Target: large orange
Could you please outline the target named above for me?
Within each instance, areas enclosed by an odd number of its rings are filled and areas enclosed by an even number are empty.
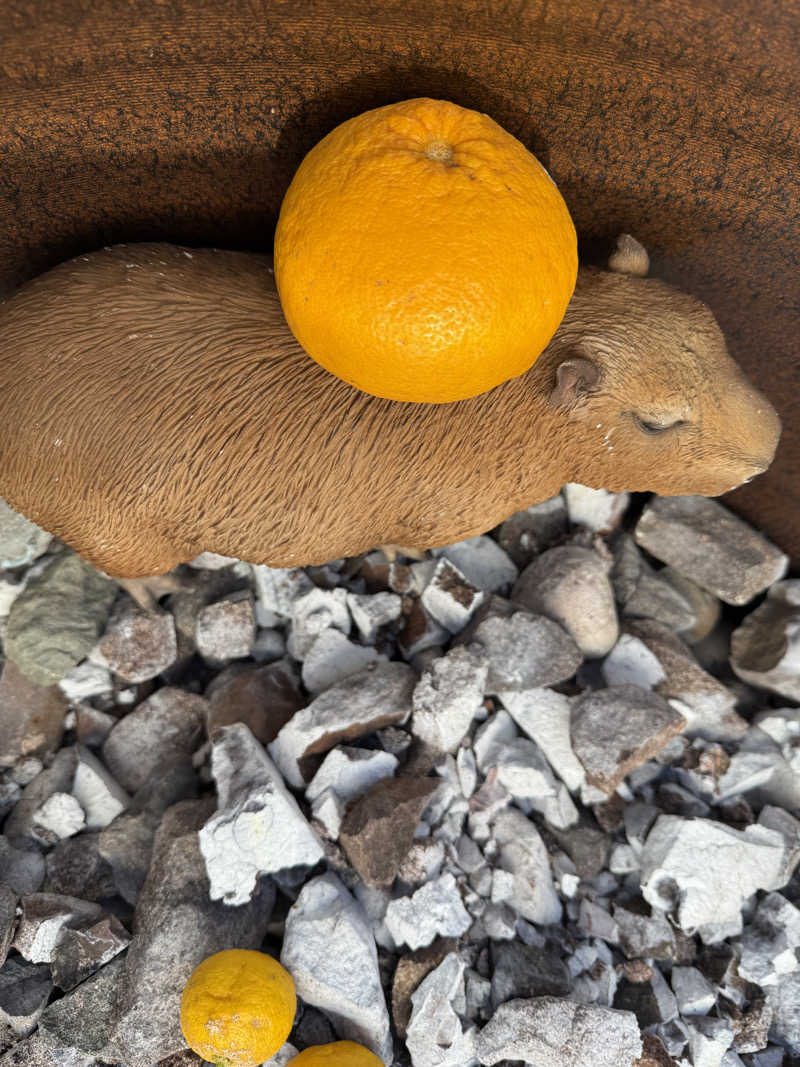
[[[577,272],[576,234],[567,207],[548,173],[524,145],[486,115],[443,100],[417,98],[365,112],[336,127],[305,156],[283,200],[275,238],[275,277],[286,320],[298,341],[314,360],[342,379],[373,395],[404,401],[448,402],[477,395],[529,369],[558,328],[574,288]]]

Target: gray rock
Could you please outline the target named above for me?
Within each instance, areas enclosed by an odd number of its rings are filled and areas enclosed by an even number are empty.
[[[84,926],[78,929],[65,928],[53,952],[51,972],[55,985],[66,992],[84,981],[126,948],[130,941],[130,936],[116,916],[108,916],[89,926]]]
[[[51,535],[10,507],[4,500],[0,499],[0,567],[13,568],[26,566],[47,550],[52,539]]]
[[[753,824],[742,832],[706,819],[684,819],[677,816],[661,815],[647,837],[642,855],[641,883],[643,896],[653,907],[663,911],[674,911],[680,928],[690,934],[699,933],[701,939],[710,944],[742,931],[742,908],[746,900],[759,889],[773,890],[782,885],[785,842],[779,833]],[[702,854],[704,862],[699,866],[696,858]]]
[[[711,633],[720,618],[721,606],[718,598],[683,575],[672,567],[667,566],[658,571],[658,578],[672,587],[689,607],[695,619],[694,623],[688,626],[674,626],[681,634],[682,639],[691,645],[703,640]]]
[[[745,682],[800,702],[800,580],[777,582],[771,587],[764,602],[747,616],[731,637],[731,665],[738,676]]]
[[[497,866],[514,875],[513,892],[509,902],[519,915],[540,926],[560,922],[562,912],[561,905],[553,885],[548,853],[540,836],[532,822],[516,809],[510,808],[499,812],[494,823],[494,841],[498,847]]]
[[[46,879],[45,888],[47,892],[77,897],[84,900],[98,901],[116,894],[116,889],[111,868],[99,851],[100,833],[85,832],[76,837],[60,841],[48,854],[46,860]]]
[[[43,883],[45,875],[45,861],[40,851],[28,848],[15,848],[6,837],[0,835],[0,884],[6,886],[19,896],[26,895],[37,892]]]
[[[672,737],[684,729],[687,720],[658,694],[630,685],[622,685],[584,693],[572,705],[571,737],[573,750],[585,768],[587,782],[610,795],[630,771],[658,754]]]
[[[15,663],[28,679],[38,685],[47,686],[55,684],[68,674],[76,664],[86,656],[95,644],[104,627],[117,592],[117,585],[69,550],[63,550],[38,577],[31,579],[10,609],[4,643],[6,656]]]
[[[625,980],[616,993],[613,1003],[616,1008],[633,1012],[641,1027],[652,1027],[672,1021],[679,1014],[676,998],[658,969],[653,967],[650,981],[633,983]]]
[[[136,934],[128,950],[118,996],[115,1023],[110,1040],[100,1054],[100,1058],[123,1063],[128,1067],[148,1067],[185,1047],[179,1024],[180,995],[190,974],[200,961],[217,951],[230,948],[259,948],[265,935],[274,899],[274,887],[266,881],[252,901],[237,909],[210,900],[208,884],[196,833],[208,818],[213,806],[206,801],[186,801],[170,807],[164,816],[156,836],[148,877],[137,902],[134,924]]]
[[[601,489],[595,489],[576,483],[567,483],[563,490],[570,523],[587,528],[598,533],[608,533],[617,527],[630,502],[630,494],[626,492],[614,493]]]
[[[99,833],[97,845],[99,855],[110,869],[114,888],[107,896],[115,891],[130,904],[135,904],[147,876],[155,833],[167,808],[181,800],[193,798],[197,791],[197,782],[189,760],[183,759],[173,764],[161,766],[154,771],[133,799],[129,808]]]
[[[25,1037],[33,1031],[53,989],[49,968],[44,964],[36,964],[20,958],[15,957],[7,959],[0,971],[0,1027],[8,1028],[17,1038]]]
[[[450,952],[438,966],[425,977],[411,995],[412,1011],[407,1030],[406,1043],[414,1067],[470,1067],[477,1062],[475,1056],[475,1029],[461,1019],[466,1013],[465,979],[466,963],[454,952]]]
[[[129,792],[135,793],[157,766],[173,762],[183,755],[191,755],[201,742],[204,722],[209,706],[204,697],[166,685],[155,692],[117,722],[111,731],[103,747],[103,759],[119,783]]]
[[[140,683],[151,679],[165,671],[176,661],[178,654],[175,624],[172,614],[161,610],[151,612],[145,611],[129,601],[115,611],[102,637],[91,655],[92,661],[108,668],[121,679],[130,683]]]
[[[467,732],[475,716],[482,707],[484,690],[488,673],[488,665],[482,658],[474,655],[461,645],[452,649],[443,656],[435,660],[429,669],[425,671],[413,691],[413,713],[411,728],[412,733],[436,752],[455,752]]]
[[[594,657],[605,655],[618,639],[618,624],[613,592],[609,577],[609,561],[593,550],[575,545],[564,545],[546,551],[523,571],[512,590],[512,599],[534,613],[540,613],[559,623],[572,637],[585,656]]]
[[[77,765],[76,747],[71,746],[58,750],[50,767],[42,770],[27,784],[18,803],[6,820],[4,827],[5,835],[13,846],[25,848],[32,843],[40,844],[34,832],[34,814],[47,799],[56,792],[71,792]]]
[[[252,598],[249,590],[229,594],[223,599],[205,606],[198,614],[194,636],[198,652],[213,666],[249,656],[256,636],[256,624]]]
[[[320,694],[308,705],[296,713],[268,747],[272,757],[287,781],[296,788],[304,787],[306,777],[312,777],[312,757],[324,754],[341,741],[351,741],[380,727],[405,721],[411,711],[411,697],[416,678],[410,666],[397,662],[389,662],[358,673]]]
[[[311,694],[316,694],[343,680],[380,662],[387,663],[387,657],[381,654],[373,647],[356,644],[348,639],[340,630],[330,627],[317,636],[304,658],[302,668],[302,679],[305,687]]]
[[[432,556],[446,559],[463,574],[471,585],[485,593],[494,593],[514,582],[518,574],[517,568],[507,552],[493,539],[485,535],[481,535],[432,550]]]
[[[492,970],[491,975],[491,988],[492,1006],[496,1007],[510,999],[527,999],[544,996],[567,997],[570,989],[570,977],[566,966],[553,950],[515,941],[494,942],[491,947]]]
[[[91,1063],[96,1063],[94,1053],[105,1047],[111,1032],[117,991],[123,980],[126,960],[116,958],[75,989],[46,1007],[39,1021],[39,1031],[51,1045],[91,1054]]]
[[[33,684],[11,659],[7,659],[3,665],[0,681],[0,767],[12,767],[20,758],[34,756],[44,758],[53,754],[60,744],[64,729],[66,702],[58,687]]]
[[[557,786],[549,765],[535,743],[525,738],[517,738],[493,749],[491,758],[483,763],[487,770],[496,769],[496,779],[514,798],[552,798],[556,796]]]
[[[705,1015],[711,1010],[716,1002],[716,995],[714,989],[699,970],[694,967],[673,967],[670,978],[672,988],[676,998],[679,1011],[681,1015]]]
[[[523,569],[535,556],[557,540],[567,532],[567,511],[564,496],[559,494],[539,504],[515,513],[502,523],[498,532],[498,542],[519,569]]]
[[[299,867],[312,867],[324,857],[323,846],[303,815],[295,799],[285,786],[278,770],[244,724],[234,724],[218,730],[212,743],[212,771],[217,785],[218,805],[216,814],[204,825],[199,834],[199,843],[210,882],[211,900],[224,899],[226,904],[241,905],[253,898],[259,877]]]
[[[617,905],[613,910],[613,915],[619,934],[620,946],[627,959],[648,959],[678,961],[686,958],[687,945],[685,936],[675,929],[663,914],[657,911],[650,916],[632,912]]]
[[[716,501],[698,496],[654,497],[647,505],[636,527],[636,541],[649,552],[727,603],[738,605],[745,604],[782,577],[788,565],[788,558],[764,537]]]
[[[0,969],[5,962],[15,933],[17,899],[17,895],[9,886],[0,883]]]
[[[642,1050],[642,1042],[636,1017],[630,1012],[616,1011],[592,1005],[582,1005],[550,996],[525,1000],[512,1000],[500,1006],[477,1038],[477,1053],[481,1063],[491,1067],[503,1060],[523,1060],[538,1067],[632,1067]]]
[[[770,1028],[770,1040],[782,1046],[793,1054],[800,1054],[800,971],[795,971],[791,974],[786,976],[775,986],[768,989],[767,998],[773,1013],[772,1024]]]
[[[747,722],[735,712],[736,695],[700,666],[688,646],[665,626],[650,620],[628,620],[625,624],[625,631],[643,642],[658,661],[665,676],[663,680],[653,682],[653,690],[673,705],[687,720],[686,733],[713,740],[732,740],[740,737],[747,731]]]
[[[515,610],[513,605],[501,601],[495,596],[489,603],[489,609],[470,631],[470,649],[488,662],[487,693],[496,694],[505,690],[522,691],[540,686],[556,684],[570,678],[581,664],[583,657],[571,636],[560,626],[550,619],[522,610]]]
[[[455,879],[451,873],[446,873],[424,885],[409,897],[399,897],[389,903],[384,920],[388,930],[397,945],[407,945],[413,950],[429,945],[437,937],[458,937],[468,929],[472,920],[465,908]]]
[[[373,936],[362,910],[334,874],[326,874],[307,882],[287,916],[281,961],[293,976],[299,996],[306,1002],[324,1011],[333,1023],[339,1037],[363,1044],[388,1064],[393,1059],[389,1016],[379,975],[377,953]]]

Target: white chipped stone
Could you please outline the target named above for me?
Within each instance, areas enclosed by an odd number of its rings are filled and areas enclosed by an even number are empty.
[[[601,489],[595,489],[576,483],[567,483],[563,489],[569,519],[572,524],[582,526],[599,533],[607,533],[616,528],[627,508],[630,500],[630,494],[626,492],[614,493]]]
[[[510,901],[516,912],[524,918],[540,925],[550,925],[560,921],[562,912],[561,905],[553,884],[548,852],[534,824],[520,812],[511,807],[499,812],[494,822],[494,839],[499,849],[497,865],[514,875],[514,894]]]
[[[333,873],[328,873],[307,882],[287,916],[280,962],[292,975],[298,994],[303,1000],[324,1012],[331,1021],[339,1037],[365,1045],[387,1064],[392,1062],[392,1042],[389,1017],[379,974],[377,952],[373,935],[363,910]]]
[[[266,565],[252,565],[252,572],[258,600],[264,608],[285,619],[291,618],[293,605],[296,599],[314,589],[313,583],[302,568],[272,568]]]
[[[707,819],[685,819],[678,816],[662,815],[656,821],[645,842],[641,863],[642,894],[651,906],[661,911],[675,911],[680,928],[691,935],[697,932],[704,941],[711,943],[741,931],[742,927],[741,909],[747,899],[760,889],[773,890],[784,884],[784,840],[779,833],[756,824],[739,831]]]
[[[514,582],[518,574],[517,568],[506,552],[488,535],[480,535],[470,539],[432,550],[433,556],[446,558],[462,573],[473,586],[486,593],[493,593]]]
[[[482,724],[475,733],[473,744],[473,749],[480,772],[485,774],[493,764],[497,752],[504,746],[514,741],[518,734],[514,721],[509,713],[503,709],[499,709]]]
[[[471,747],[462,746],[458,750],[456,758],[459,782],[462,793],[466,798],[470,798],[477,788],[478,780],[476,759]]]
[[[247,727],[242,722],[218,729],[212,743],[212,770],[217,786],[218,810],[199,832],[199,841],[210,883],[210,897],[232,905],[244,904],[252,898],[259,875],[276,873],[298,867],[312,867],[324,857],[322,845],[303,815],[296,801],[284,784],[279,772]]]
[[[6,618],[10,612],[12,605],[25,587],[25,582],[21,581],[12,581],[6,576],[0,575],[0,619]]]
[[[421,603],[430,616],[451,634],[460,633],[484,599],[485,594],[472,585],[458,568],[445,557],[437,561],[432,575],[421,595]]]
[[[481,1064],[491,1067],[503,1060],[523,1061],[536,1067],[633,1067],[634,1061],[641,1055],[642,1043],[636,1018],[631,1012],[614,1010],[594,1005],[581,1005],[569,1000],[553,997],[511,1000],[497,1008],[492,1018],[478,1035],[477,1052]]]
[[[426,977],[411,995],[412,1012],[407,1029],[406,1044],[414,1067],[468,1067],[475,1063],[475,1028],[465,1024],[461,1017],[466,1011],[465,977],[466,963],[455,953],[451,953]]]
[[[733,1031],[727,1020],[703,1017],[694,1019],[688,1024],[689,1038],[688,1044],[692,1067],[722,1067],[723,1058],[733,1041]]]
[[[281,1047],[274,1055],[274,1056],[264,1063],[261,1067],[285,1067],[298,1055],[298,1051],[294,1045],[287,1041]]]
[[[751,923],[743,932],[741,955],[738,970],[741,977],[764,988],[777,985],[785,975],[793,973],[800,968],[798,953],[800,946],[800,911],[788,900],[779,893],[773,892],[768,894],[760,901]]]
[[[404,722],[411,711],[411,695],[416,678],[412,669],[402,662],[382,663],[351,676],[317,696],[309,705],[295,713],[268,747],[272,757],[289,783],[298,789],[306,784],[298,762],[309,752],[324,753],[340,741],[351,740],[384,726]]]
[[[13,946],[24,958],[33,963],[50,963],[59,940],[65,928],[77,924],[89,924],[98,920],[102,914],[102,909],[98,904],[85,901],[66,895],[47,893],[34,893],[23,898],[22,909],[14,939]]]
[[[71,792],[85,813],[85,825],[87,830],[95,830],[104,828],[122,811],[130,804],[130,798],[105,767],[84,745],[79,744],[74,747],[78,758]]]
[[[438,752],[454,752],[462,741],[482,703],[488,668],[480,658],[473,655],[463,646],[458,646],[439,658],[424,672],[413,693],[413,714],[411,729],[415,736]]]
[[[378,662],[387,662],[387,656],[378,653],[374,647],[360,645],[350,641],[340,630],[331,627],[323,631],[310,646],[303,661],[301,673],[303,684],[310,693],[316,694],[354,674]]]
[[[616,644],[605,658],[602,665],[602,672],[608,686],[630,684],[650,690],[666,679],[666,675],[659,660],[647,646],[638,638],[630,634],[622,634]]]
[[[306,798],[312,802],[328,789],[333,789],[340,798],[346,802],[360,796],[380,780],[394,774],[398,764],[397,757],[382,750],[370,750],[340,745],[328,753],[306,789]]]
[[[458,887],[452,874],[447,873],[424,885],[409,897],[401,897],[391,901],[387,909],[385,923],[396,944],[415,949],[429,945],[436,937],[458,937],[471,926],[471,917],[464,907]]]
[[[311,804],[311,813],[312,819],[318,821],[323,827],[328,837],[337,841],[347,806],[345,802],[331,786],[316,796]]]
[[[716,995],[713,988],[702,973],[697,968],[689,967],[673,966],[670,978],[672,987],[678,1006],[678,1010],[681,1015],[706,1015],[716,1003]]]
[[[59,839],[64,839],[72,836],[84,828],[86,824],[86,818],[83,809],[77,799],[69,793],[58,792],[53,794],[34,812],[33,821],[36,827],[41,828],[55,835]]]
[[[546,688],[537,688],[521,692],[500,692],[499,698],[519,728],[539,746],[556,774],[572,792],[579,789],[585,780],[585,770],[572,749],[570,730],[571,702],[567,696]]]
[[[347,591],[338,587],[331,590],[325,590],[314,587],[292,601],[291,622],[291,629],[287,645],[289,652],[295,659],[303,660],[319,635],[329,628],[335,628],[347,635],[351,629],[351,620],[347,604]]]
[[[347,603],[352,617],[363,639],[368,642],[373,642],[380,628],[399,619],[402,613],[402,599],[400,595],[385,590],[374,594],[347,594]]]
[[[429,838],[415,840],[402,863],[397,875],[398,881],[404,885],[417,887],[439,876],[445,859],[445,850],[442,842]]]
[[[495,941],[513,940],[516,936],[516,926],[517,916],[512,906],[506,902],[490,902],[485,908],[481,917],[481,922],[490,940]]]
[[[108,668],[97,665],[86,659],[71,670],[58,684],[65,697],[71,702],[80,701],[111,692],[113,688],[111,673]]]
[[[557,790],[556,784],[549,766],[535,743],[525,738],[517,738],[494,750],[491,762],[496,769],[496,780],[515,798],[543,799],[556,797]]]

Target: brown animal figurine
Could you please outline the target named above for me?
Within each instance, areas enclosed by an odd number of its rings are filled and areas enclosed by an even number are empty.
[[[387,543],[427,549],[484,532],[517,510],[549,498],[568,480],[611,490],[651,490],[661,494],[721,494],[767,469],[777,445],[780,423],[770,403],[750,385],[729,356],[712,312],[698,300],[646,276],[646,252],[625,238],[606,272],[582,268],[565,317],[549,346],[528,372],[476,398],[443,405],[400,403],[365,395],[323,370],[297,344],[284,321],[268,256],[158,244],[121,245],[76,258],[31,281],[0,306],[0,496],[114,578],[159,575],[206,550],[274,566],[318,564]]]

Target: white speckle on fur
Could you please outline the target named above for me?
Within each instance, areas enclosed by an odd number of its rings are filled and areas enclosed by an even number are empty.
[[[54,446],[60,446],[62,443],[62,439],[58,438],[56,438],[53,443],[54,443]]]
[[[183,249],[182,253],[186,258],[193,259],[193,255],[189,252]]]
[[[140,335],[137,333],[133,333],[126,336],[128,340],[132,340],[137,339]]]

